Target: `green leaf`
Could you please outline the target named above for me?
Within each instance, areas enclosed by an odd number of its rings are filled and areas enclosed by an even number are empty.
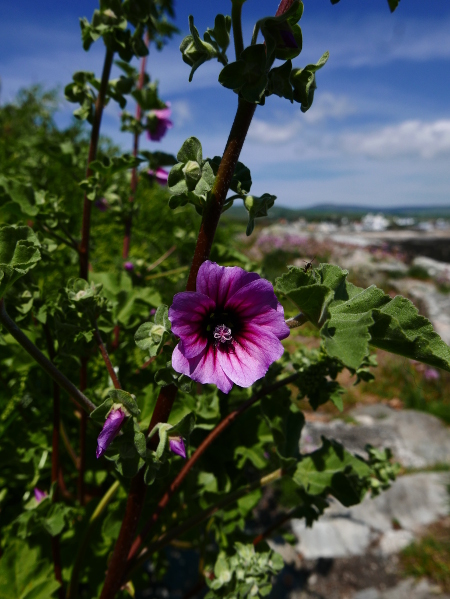
[[[162,304],[156,311],[153,323],[149,322],[142,324],[136,332],[135,337],[136,345],[141,349],[149,352],[150,357],[156,357],[164,344],[170,337],[171,326],[168,317],[168,307]]]
[[[30,270],[36,266],[37,262],[42,258],[39,250],[40,244],[34,232],[29,227],[23,226],[10,225],[0,228],[0,299],[4,295],[11,285]]]
[[[287,60],[292,59],[298,56],[302,49],[302,35],[300,27],[297,24],[301,18],[303,13],[303,3],[298,1],[294,1],[289,9],[285,12],[277,17],[269,17],[262,19],[256,23],[255,29],[260,28],[265,39],[267,50],[267,61],[270,66],[275,59]],[[297,47],[290,47],[290,44],[286,44],[285,36],[289,36],[291,40],[294,39]]]
[[[183,39],[180,45],[180,49],[183,61],[192,67],[189,77],[189,81],[191,81],[196,70],[204,63],[212,59],[216,58],[223,64],[228,63],[224,51],[229,42],[230,18],[222,15],[217,16],[214,30],[208,29],[204,36],[204,40],[201,39],[197,29],[194,24],[194,19],[192,15],[189,15],[189,22],[190,34]],[[217,39],[226,44],[222,52]],[[228,34],[228,43],[226,43],[226,38]]]
[[[306,112],[311,106],[313,102],[316,87],[315,73],[325,65],[329,57],[329,52],[327,51],[322,56],[316,64],[310,64],[302,69],[292,69],[290,79],[294,91],[293,96],[293,100],[301,104],[301,111]]]
[[[242,163],[238,161],[230,185],[230,190],[231,190],[238,194],[245,195],[250,192],[252,182],[250,170]],[[215,176],[216,176],[221,162],[221,156],[216,156],[211,159],[207,159]]]
[[[431,323],[424,317],[419,315],[416,307],[407,299],[401,296],[393,298],[374,286],[364,289],[354,286],[346,280],[349,272],[328,264],[321,264],[319,268],[307,273],[302,269],[291,267],[288,273],[277,280],[276,290],[290,298],[310,321],[320,329],[327,353],[343,362],[347,367],[356,370],[369,355],[369,345],[450,371],[450,349],[434,331]]]
[[[244,200],[244,205],[248,213],[248,223],[245,235],[250,236],[253,231],[255,218],[268,216],[268,210],[273,206],[276,196],[266,193],[259,197],[247,195]]]
[[[49,599],[60,586],[54,577],[53,565],[48,561],[40,557],[40,551],[38,547],[30,548],[25,541],[14,540],[6,549],[0,561],[0,596],[4,599]]]
[[[202,163],[202,149],[201,142],[195,137],[190,137],[184,142],[177,155],[178,162],[185,164],[189,161],[193,161],[198,163]]]
[[[323,444],[321,448],[303,458],[298,464],[292,479],[310,495],[318,495],[326,493],[330,493],[345,506],[350,506],[361,502],[370,485],[370,479],[372,475],[372,470],[363,460],[345,450],[343,446],[335,441],[322,438]]]
[[[241,97],[250,103],[265,104],[265,91],[268,81],[268,77],[266,71],[266,48],[264,44],[257,44],[245,48],[241,54],[240,59],[235,62],[229,64],[223,68],[219,75],[219,82],[225,87],[231,89]]]
[[[272,68],[269,73],[268,89],[267,90],[266,95],[276,94],[280,97],[288,99],[292,104],[294,100],[293,89],[290,81],[290,77],[292,69],[292,62],[289,60],[279,67]]]

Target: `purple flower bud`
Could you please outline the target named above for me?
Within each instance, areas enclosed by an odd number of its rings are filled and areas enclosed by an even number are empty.
[[[109,209],[109,205],[106,199],[104,198],[99,198],[101,199],[97,199],[94,203],[95,206],[99,211],[104,212],[108,210]]]
[[[45,491],[40,490],[39,488],[34,488],[34,495],[37,503],[39,503],[48,496],[48,493]]]
[[[186,459],[186,452],[185,445],[183,439],[179,436],[175,437],[169,437],[169,446],[171,451],[185,459]]]
[[[155,141],[160,141],[166,133],[168,129],[173,127],[173,123],[169,118],[171,114],[170,103],[167,103],[166,108],[162,109],[158,109],[150,111],[148,117],[148,124],[151,129],[147,132],[149,139]]]
[[[158,167],[156,171],[149,169],[148,172],[149,175],[154,177],[157,183],[163,186],[167,184],[169,173],[163,169]]]
[[[288,48],[297,49],[298,45],[293,34],[291,29],[287,26],[286,25],[286,29],[281,29],[279,30],[283,43],[283,47]]]
[[[133,271],[134,270],[134,266],[133,262],[129,261],[128,261],[124,263],[124,268],[129,272]]]
[[[97,439],[97,444],[96,457],[98,458],[103,454],[120,431],[123,422],[126,416],[125,411],[121,408],[115,409],[113,408],[109,413],[102,430]]]

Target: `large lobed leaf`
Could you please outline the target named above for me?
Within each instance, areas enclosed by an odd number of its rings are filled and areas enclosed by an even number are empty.
[[[319,268],[308,272],[296,267],[290,267],[290,271],[277,280],[276,291],[289,297],[309,320],[320,329],[328,355],[337,358],[350,368],[357,369],[369,352],[369,345],[450,371],[450,347],[435,333],[429,320],[418,314],[417,308],[407,299],[401,296],[391,297],[375,286],[365,289],[357,287],[346,280],[349,272],[331,264],[321,264]]]

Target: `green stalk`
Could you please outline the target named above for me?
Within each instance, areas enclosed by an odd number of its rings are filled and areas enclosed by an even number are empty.
[[[72,571],[71,578],[67,592],[67,599],[76,599],[78,595],[78,582],[83,559],[86,553],[90,539],[92,535],[96,522],[102,514],[118,489],[120,484],[118,480],[112,484],[99,503],[89,520],[88,526],[85,532],[82,540],[79,546]]]
[[[243,52],[244,48],[242,29],[242,22],[241,18],[242,8],[243,2],[246,0],[232,0],[232,10],[231,14],[233,33],[234,42],[236,57],[237,61],[240,57],[241,53]]]

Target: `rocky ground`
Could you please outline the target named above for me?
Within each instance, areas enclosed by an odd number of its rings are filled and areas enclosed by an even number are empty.
[[[438,471],[450,459],[450,431],[440,420],[427,414],[408,410],[396,411],[384,405],[376,404],[357,408],[351,412],[354,425],[340,420],[307,422],[302,435],[302,446],[309,450],[320,444],[320,436],[325,435],[344,443],[348,450],[363,454],[366,443],[379,447],[391,447],[395,458],[403,466],[406,473],[399,477],[390,489],[374,499],[368,497],[359,505],[347,509],[335,501],[313,528],[306,528],[302,520],[292,521],[292,530],[298,540],[295,546],[289,546],[279,538],[271,542],[273,548],[282,554],[287,564],[270,596],[276,598],[299,599],[423,599],[436,596],[447,597],[437,585],[425,579],[418,581],[401,576],[398,565],[398,553],[422,534],[428,525],[436,521],[446,522],[449,512],[449,496],[447,488],[450,482],[450,472]]]

